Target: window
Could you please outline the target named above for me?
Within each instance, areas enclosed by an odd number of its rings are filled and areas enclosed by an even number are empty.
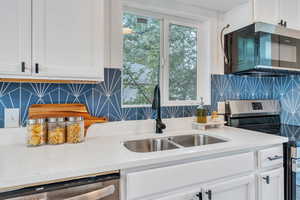
[[[169,91],[169,100],[174,101],[197,100],[197,29],[191,27],[173,24],[170,24],[169,27]]]
[[[123,105],[141,105],[150,104],[152,98],[152,94],[156,85],[159,84],[160,59],[161,37],[161,21],[157,19],[148,17],[143,17],[127,13],[125,13],[123,19],[123,24],[127,31],[124,35],[124,68],[122,78],[123,76]]]
[[[153,15],[134,14],[129,12],[125,12],[123,18],[124,50],[124,68],[122,78],[123,89],[122,100],[124,106],[141,106],[150,105],[152,100],[154,87],[159,84],[161,89],[163,105],[188,105],[198,103],[201,95],[199,86],[203,88],[199,80],[199,74],[203,73],[203,70],[199,70],[199,66],[204,63],[199,63],[199,30],[198,25],[186,23],[186,20],[174,20],[164,16],[152,17]],[[205,78],[203,80],[207,81],[209,79]]]

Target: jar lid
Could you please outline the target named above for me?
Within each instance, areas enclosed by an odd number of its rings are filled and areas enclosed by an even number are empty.
[[[57,121],[60,122],[65,122],[65,118],[57,118]]]
[[[75,122],[76,121],[76,117],[68,117],[68,121],[71,122]]]
[[[83,121],[85,119],[82,117],[76,117],[76,119],[74,120],[79,121]]]
[[[32,125],[36,123],[36,120],[34,119],[29,119],[27,122],[28,125]]]
[[[48,122],[50,123],[54,123],[57,122],[57,118],[48,118]]]
[[[45,123],[45,119],[43,118],[39,118],[41,119],[36,119],[36,123],[42,124]]]

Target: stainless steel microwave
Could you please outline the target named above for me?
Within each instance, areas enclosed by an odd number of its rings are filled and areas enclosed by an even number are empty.
[[[225,61],[225,74],[244,74],[251,75],[255,74],[268,75],[278,75],[294,73],[300,73],[300,31],[289,29],[279,26],[262,23],[256,23],[243,28],[225,35],[225,49],[224,49],[226,58]]]

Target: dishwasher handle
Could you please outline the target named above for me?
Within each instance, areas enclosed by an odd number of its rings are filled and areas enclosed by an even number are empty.
[[[111,185],[104,188],[98,190],[83,194],[69,198],[65,199],[66,200],[83,200],[92,199],[90,200],[97,199],[102,199],[113,194],[116,190],[115,185]]]

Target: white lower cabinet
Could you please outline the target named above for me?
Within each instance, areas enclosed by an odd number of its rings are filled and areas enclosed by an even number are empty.
[[[255,176],[245,176],[247,177],[238,178],[228,181],[219,182],[211,184],[206,185],[193,190],[188,190],[188,189],[184,192],[176,193],[178,194],[169,195],[156,199],[159,200],[255,200]]]
[[[157,166],[152,168],[123,170],[122,175],[122,184],[124,188],[122,192],[122,200],[284,200],[284,171],[282,163],[282,144],[278,146],[241,153],[218,157],[214,157],[206,160],[190,161],[180,162],[177,164]]]
[[[232,199],[241,200],[255,200],[255,177],[253,176],[246,176],[248,177],[239,178],[228,181],[220,182],[205,186],[202,190],[203,200],[234,200]]]
[[[284,198],[284,170],[285,169],[282,168],[262,173],[258,176],[258,196],[259,196],[258,200],[283,200]]]

